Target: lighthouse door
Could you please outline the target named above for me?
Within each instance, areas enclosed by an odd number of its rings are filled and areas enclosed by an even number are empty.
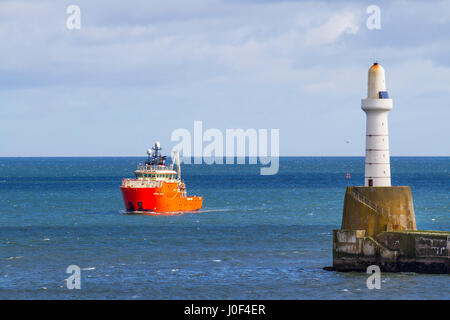
[[[373,179],[369,179],[368,182],[368,186],[371,187],[373,186]]]

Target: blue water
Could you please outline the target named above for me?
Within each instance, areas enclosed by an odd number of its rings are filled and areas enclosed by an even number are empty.
[[[325,271],[321,268],[332,265],[332,230],[340,227],[344,194],[347,185],[360,185],[363,180],[364,158],[281,158],[279,174],[272,176],[260,176],[258,165],[185,165],[182,172],[189,194],[204,196],[204,207],[200,212],[174,216],[151,216],[125,215],[119,187],[122,177],[130,177],[140,158],[0,158],[0,299],[387,299],[450,299],[450,276],[407,273],[383,273],[381,290],[369,290],[366,286],[367,275],[363,273],[341,273]],[[410,185],[413,193],[418,229],[450,230],[449,192],[450,188],[450,157],[405,158],[391,158],[393,185]],[[66,268],[73,264],[81,267],[81,290],[69,290],[66,286]],[[344,179],[347,171],[351,173],[351,180]]]

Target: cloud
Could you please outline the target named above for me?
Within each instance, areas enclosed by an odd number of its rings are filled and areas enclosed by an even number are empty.
[[[281,128],[283,153],[300,154],[341,150],[323,134],[317,134],[305,145],[300,145],[297,137],[309,136],[314,128],[327,127],[338,135],[359,134],[349,124],[358,125],[362,116],[358,102],[366,94],[367,69],[374,60],[379,60],[386,69],[388,88],[398,103],[407,102],[410,109],[420,113],[423,101],[433,100],[432,108],[441,108],[448,99],[449,90],[450,12],[445,1],[427,2],[380,1],[382,30],[368,30],[365,25],[366,5],[356,1],[339,2],[325,1],[221,1],[217,0],[163,1],[134,0],[130,1],[78,0],[82,15],[82,30],[66,30],[66,7],[72,2],[42,0],[38,1],[0,1],[0,110],[1,120],[0,133],[6,136],[26,125],[29,134],[22,132],[4,146],[0,155],[21,154],[21,144],[34,143],[37,153],[64,154],[77,151],[81,154],[116,154],[118,140],[123,147],[122,154],[137,154],[150,132],[168,138],[173,127],[190,126],[193,119],[201,119],[209,126]],[[152,124],[151,129],[145,124],[134,126],[134,122],[156,117],[161,120]],[[133,127],[132,132],[120,135],[117,130],[125,124]],[[436,125],[433,130],[435,136],[445,137],[445,133],[435,134],[440,127]],[[406,137],[415,134],[407,130],[401,133]],[[352,154],[359,154],[360,149],[354,149]]]
[[[192,4],[178,3],[178,6],[157,3],[153,6],[137,0],[137,7],[130,6],[129,13],[119,17],[118,6],[114,5],[102,7],[101,3],[94,8],[91,4],[81,2],[82,29],[78,31],[64,30],[66,14],[63,7],[56,8],[47,3],[35,12],[35,5],[28,6],[23,2],[15,6],[11,4],[8,12],[16,10],[16,20],[3,23],[2,29],[7,30],[1,40],[9,50],[0,55],[0,71],[4,76],[0,85],[8,87],[62,85],[97,85],[101,86],[132,85],[149,85],[166,82],[205,79],[230,79],[241,76],[245,78],[252,73],[256,79],[263,80],[265,75],[274,75],[268,79],[280,79],[280,71],[292,68],[298,58],[315,50],[314,47],[339,41],[343,34],[355,34],[358,29],[354,12],[342,10],[336,14],[333,7],[328,8],[321,6],[321,11],[307,3],[270,3],[263,5],[214,2],[197,1]],[[154,8],[161,14],[155,17]],[[191,6],[202,9],[197,12]],[[21,23],[32,20],[33,24]],[[166,78],[167,73],[171,75],[171,79]],[[111,22],[117,18],[117,24]]]
[[[334,15],[330,18],[326,23],[316,28],[314,28],[308,31],[305,39],[306,43],[310,45],[327,44],[336,42],[342,35],[347,34],[355,34],[358,32],[359,28],[360,19],[357,19],[357,15],[352,12],[345,12]]]

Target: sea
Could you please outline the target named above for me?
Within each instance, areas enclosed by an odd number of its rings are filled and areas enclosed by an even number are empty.
[[[0,299],[450,299],[450,276],[412,273],[381,273],[381,289],[368,289],[366,273],[325,271],[323,267],[332,266],[332,230],[340,228],[345,190],[348,185],[363,185],[364,157],[281,157],[278,175],[260,175],[260,164],[220,165],[182,165],[182,175],[189,195],[202,195],[204,200],[203,208],[198,212],[172,215],[126,215],[119,187],[123,177],[132,177],[137,164],[146,159],[134,157],[62,158],[0,158]],[[391,157],[392,185],[411,185],[418,228],[422,230],[450,230],[450,157]],[[68,288],[69,278],[74,275],[70,266],[79,268],[80,289]]]

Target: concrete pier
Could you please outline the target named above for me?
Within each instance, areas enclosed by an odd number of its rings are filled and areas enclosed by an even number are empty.
[[[428,231],[405,231],[383,232],[374,236],[366,235],[365,230],[334,230],[333,237],[333,268],[337,271],[366,271],[368,266],[373,265],[378,265],[383,272],[410,272],[443,274],[450,273],[450,232]]]
[[[365,271],[369,265],[378,265],[382,271],[389,272],[450,273],[450,232],[438,231],[418,231],[416,227],[415,215],[410,187],[399,186],[397,187],[348,187],[345,196],[343,213],[342,226],[340,230],[334,230],[333,237],[333,269],[337,271]]]
[[[343,216],[341,229],[360,230],[366,230],[366,235],[374,235],[384,231],[417,230],[413,205],[412,194],[409,186],[379,187],[347,186],[344,202]]]

